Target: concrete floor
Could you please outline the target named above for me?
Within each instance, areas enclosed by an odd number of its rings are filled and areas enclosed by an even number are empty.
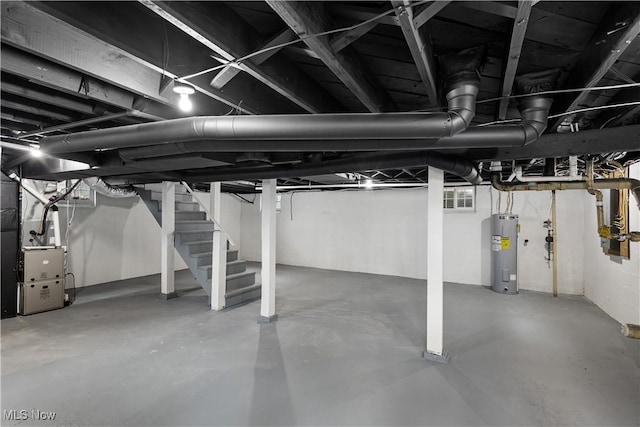
[[[516,296],[498,295],[482,287],[448,284],[445,288],[445,346],[453,358],[447,366],[425,361],[420,356],[425,337],[425,281],[382,276],[279,266],[277,310],[280,317],[276,324],[258,325],[259,301],[220,313],[208,311],[203,291],[183,293],[177,300],[160,300],[158,275],[82,289],[71,308],[2,321],[2,409],[56,411],[55,421],[3,421],[3,425],[117,426],[122,425],[545,425],[640,425],[640,342],[622,338],[617,323],[586,299],[525,292]],[[179,287],[187,288],[196,284],[187,271],[177,273]]]

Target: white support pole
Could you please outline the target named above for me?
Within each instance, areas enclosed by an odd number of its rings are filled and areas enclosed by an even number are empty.
[[[443,348],[443,267],[443,222],[444,218],[443,205],[444,181],[444,171],[429,166],[428,171],[428,192],[427,241],[427,321],[426,348],[424,354],[424,359],[445,363],[449,359]]]
[[[226,292],[226,269],[227,239],[225,234],[221,231],[219,227],[214,225],[213,241],[211,291],[211,309],[218,311],[224,309],[226,302],[225,296]],[[213,220],[220,224],[221,222],[221,182],[210,183],[210,211]]]
[[[262,282],[261,287],[262,291],[261,300],[261,311],[258,320],[259,323],[269,323],[277,319],[275,312],[275,282],[276,260],[276,179],[262,180],[262,201],[261,205],[262,209],[261,215],[262,221],[262,259],[261,278]]]
[[[175,211],[175,182],[164,181],[162,184],[162,216],[161,231],[162,235],[161,250],[161,293],[167,300],[176,296],[175,289],[174,252]]]

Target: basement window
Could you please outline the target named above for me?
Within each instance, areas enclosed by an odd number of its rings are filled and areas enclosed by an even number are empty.
[[[453,187],[449,188],[445,188],[443,198],[443,208],[446,210],[453,210],[470,211],[474,210],[475,190],[473,187]]]

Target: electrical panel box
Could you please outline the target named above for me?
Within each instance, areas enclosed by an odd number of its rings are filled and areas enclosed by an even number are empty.
[[[49,280],[34,282],[26,282],[21,284],[19,290],[19,312],[23,315],[27,315],[57,309],[64,307],[64,283],[61,278],[56,280]]]
[[[491,254],[492,266],[492,276],[491,289],[500,293],[514,294],[518,293],[517,256],[518,215],[506,214],[494,214],[492,217],[492,250]]]
[[[19,313],[23,315],[32,314],[64,307],[64,252],[63,248],[47,247],[24,247],[22,253],[22,280],[19,285],[18,305]]]

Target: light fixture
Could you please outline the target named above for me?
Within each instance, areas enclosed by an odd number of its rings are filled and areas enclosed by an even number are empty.
[[[367,189],[372,189],[373,187],[373,183],[372,179],[367,179],[365,182],[364,187]]]
[[[174,84],[173,91],[178,94],[179,94],[180,98],[178,104],[179,108],[183,111],[187,112],[191,111],[193,106],[189,96],[195,93],[194,88],[188,85],[183,83],[175,82]]]
[[[30,144],[30,152],[33,157],[41,157],[42,155],[42,151],[41,153],[39,145],[34,144]]]

